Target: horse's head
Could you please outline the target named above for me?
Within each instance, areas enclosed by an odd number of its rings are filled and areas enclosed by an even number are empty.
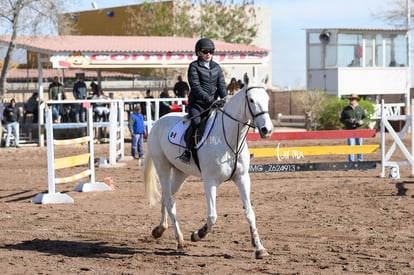
[[[247,117],[250,121],[253,121],[253,125],[258,128],[260,136],[263,138],[269,138],[274,129],[273,124],[270,118],[268,110],[269,100],[269,96],[265,89],[264,85],[267,81],[267,78],[259,83],[254,79],[251,81],[246,73],[243,78],[244,82],[244,87],[235,95],[245,102],[245,113]]]
[[[266,91],[266,89],[262,86],[253,86],[245,88],[245,98],[248,111],[247,114],[252,121],[253,119],[254,125],[258,128],[260,136],[263,138],[269,138],[274,129],[273,124],[270,118],[268,110],[269,100],[269,96]]]
[[[250,86],[247,74],[244,75],[244,87],[242,88],[232,96],[227,97],[225,107],[223,112],[234,120],[247,125],[258,128],[260,136],[263,138],[268,138],[274,130],[273,124],[268,113],[269,97],[263,84],[254,84]],[[244,107],[244,111],[240,112],[240,107]],[[248,121],[253,121],[253,123],[249,123]]]

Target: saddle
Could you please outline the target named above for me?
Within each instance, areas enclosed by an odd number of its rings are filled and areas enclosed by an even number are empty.
[[[196,129],[192,128],[194,127],[190,122],[190,126],[187,129],[184,135],[184,139],[187,145],[190,144],[190,147],[187,148],[191,150],[191,151],[194,156],[195,154],[196,149],[195,147],[200,141],[206,129],[206,127],[208,120],[212,114],[212,110],[210,108],[209,112],[202,113],[200,117],[201,119],[200,125]],[[192,137],[194,139],[194,142],[191,141]],[[193,137],[192,135],[194,132]]]

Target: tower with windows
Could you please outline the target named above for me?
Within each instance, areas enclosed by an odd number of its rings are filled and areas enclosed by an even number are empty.
[[[306,29],[307,76],[307,90],[313,90],[317,89],[326,91],[330,95],[341,97],[354,93],[361,95],[378,102],[385,97],[391,98],[395,101],[408,103],[410,86],[409,37],[409,32],[404,29],[352,29],[339,28],[335,29]]]

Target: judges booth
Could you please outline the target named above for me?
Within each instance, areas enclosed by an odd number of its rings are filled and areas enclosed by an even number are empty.
[[[339,28],[335,29],[306,29],[307,77],[307,90],[313,90],[317,89],[326,91],[330,95],[342,97],[354,92],[378,103],[383,99],[389,104],[409,104],[410,75],[408,30],[402,29],[356,29]]]

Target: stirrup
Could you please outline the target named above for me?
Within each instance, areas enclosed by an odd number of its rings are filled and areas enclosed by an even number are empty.
[[[179,159],[186,163],[189,163],[191,158],[191,152],[189,150],[185,150],[180,156],[178,156]]]

